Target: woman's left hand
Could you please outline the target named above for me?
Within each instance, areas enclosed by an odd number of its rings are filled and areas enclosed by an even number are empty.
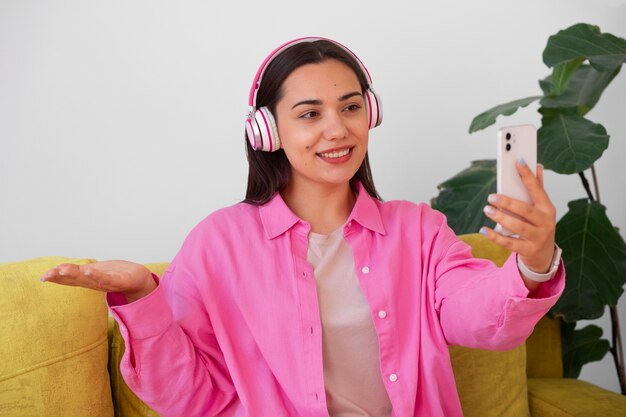
[[[488,199],[489,205],[485,206],[484,212],[489,218],[520,237],[510,237],[504,236],[487,227],[483,227],[481,231],[487,238],[497,244],[517,253],[521,261],[531,270],[540,273],[547,272],[550,268],[555,246],[556,210],[543,187],[543,167],[538,164],[536,177],[525,163],[516,162],[516,167],[533,203],[528,203],[498,194],[491,194]],[[516,217],[499,209],[505,210],[516,215]]]

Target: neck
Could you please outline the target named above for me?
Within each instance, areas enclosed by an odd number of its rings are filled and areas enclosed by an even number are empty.
[[[291,182],[281,194],[288,207],[300,218],[308,222],[311,226],[311,231],[316,233],[325,234],[329,234],[345,223],[351,212],[356,201],[356,197],[350,187],[349,183],[334,186],[317,186],[297,187]]]

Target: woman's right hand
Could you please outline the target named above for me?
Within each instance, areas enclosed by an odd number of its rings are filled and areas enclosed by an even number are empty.
[[[157,286],[150,271],[143,265],[125,261],[104,261],[84,265],[68,264],[62,264],[49,270],[41,277],[41,281],[57,283],[62,285],[75,286],[106,292],[119,292],[125,295],[129,303],[138,300],[153,291]]]

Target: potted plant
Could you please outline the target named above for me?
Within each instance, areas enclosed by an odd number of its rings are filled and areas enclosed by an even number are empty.
[[[570,202],[568,211],[556,224],[556,242],[562,249],[567,278],[564,294],[550,312],[551,317],[561,317],[563,321],[562,332],[564,373],[566,377],[578,377],[584,364],[602,358],[609,350],[613,354],[622,393],[626,394],[622,345],[616,306],[626,280],[626,245],[618,230],[612,225],[601,202],[594,164],[608,147],[609,137],[604,127],[584,117],[596,104],[606,88],[617,75],[626,60],[626,41],[609,33],[602,33],[597,26],[581,23],[562,30],[550,37],[543,53],[543,61],[552,70],[552,74],[538,82],[543,93],[496,106],[475,117],[469,129],[470,133],[483,129],[495,123],[497,116],[507,116],[536,101],[540,103],[541,125],[538,131],[538,161],[547,169],[563,175],[579,175],[582,186],[581,198]],[[447,215],[449,224],[457,234],[476,232],[484,225],[493,226],[493,222],[483,215],[482,210],[488,195],[496,190],[496,160],[472,161],[469,167],[438,186],[439,194],[431,202],[432,206]],[[593,324],[575,331],[577,320],[593,320],[602,316],[607,305],[610,309],[612,326],[612,342],[601,339],[602,329]],[[594,186],[593,191],[586,177],[590,170]]]

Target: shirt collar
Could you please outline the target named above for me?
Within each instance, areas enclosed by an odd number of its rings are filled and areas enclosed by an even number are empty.
[[[286,232],[296,224],[300,222],[306,223],[296,216],[287,206],[279,192],[277,192],[270,201],[259,207],[260,218],[268,239],[272,239]],[[357,185],[358,196],[352,211],[346,222],[355,221],[364,227],[383,235],[386,234],[382,219],[376,199],[370,196],[359,181]]]
[[[368,194],[368,193],[362,184],[358,181],[357,186],[358,195],[357,200],[349,217],[347,222],[354,220],[362,226],[378,233],[382,235],[386,234],[379,207],[379,201]]]

